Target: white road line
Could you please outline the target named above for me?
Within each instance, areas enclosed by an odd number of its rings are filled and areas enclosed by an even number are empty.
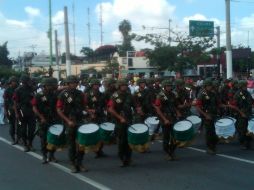
[[[217,156],[229,159],[238,161],[243,162],[250,164],[254,164],[254,161],[252,160],[243,159],[238,157],[231,156],[223,154],[216,154]],[[192,147],[187,147],[187,149],[188,149],[204,153],[206,153],[206,150],[196,148]]]
[[[80,174],[75,174],[70,172],[70,171],[71,170],[66,167],[57,163],[50,163],[51,165],[60,170],[82,181],[100,190],[112,190],[108,187],[104,186],[104,185],[97,182],[91,179]],[[27,152],[27,154],[31,155],[31,156],[40,160],[42,159],[42,156],[36,153],[32,152]],[[11,142],[4,138],[0,137],[0,141],[1,141],[11,146]],[[18,145],[12,145],[14,147],[19,150],[23,151],[23,147],[22,147]]]

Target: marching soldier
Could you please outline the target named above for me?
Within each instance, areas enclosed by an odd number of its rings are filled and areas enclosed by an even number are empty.
[[[45,164],[49,161],[53,161],[56,162],[56,160],[54,156],[55,149],[49,150],[49,156],[46,154],[48,154],[47,145],[47,133],[50,126],[59,122],[58,117],[56,110],[57,92],[56,93],[57,85],[57,79],[53,78],[45,78],[41,83],[43,87],[42,91],[36,94],[32,101],[33,109],[34,112],[38,118],[39,126],[39,133],[41,141],[41,150],[43,157],[42,163]]]
[[[17,88],[18,82],[17,78],[13,76],[9,80],[9,85],[5,91],[4,94],[4,104],[5,114],[7,118],[9,121],[10,128],[9,129],[9,133],[11,137],[13,146],[14,145],[17,144],[20,138],[20,132],[16,126],[16,120],[14,108],[13,95],[16,88]]]
[[[213,93],[212,88],[213,90],[213,84],[211,79],[206,79],[203,84],[204,87],[200,92],[197,98],[196,104],[196,108],[197,110],[204,119],[205,137],[206,137],[207,153],[212,155],[216,154],[216,147],[218,142],[218,138],[215,132],[215,128],[214,123],[216,120],[218,113],[218,109],[220,105],[219,102],[217,95]]]
[[[235,103],[234,101],[235,109],[241,114],[238,114],[237,123],[237,129],[239,137],[239,140],[241,144],[243,149],[251,149],[251,142],[252,138],[251,137],[247,135],[248,129],[247,131],[248,124],[248,120],[251,116],[252,112],[252,107],[253,101],[252,97],[248,91],[247,90],[247,81],[241,80],[239,83],[239,90],[234,96]]]
[[[36,124],[35,118],[34,111],[33,113],[31,101],[33,99],[34,93],[30,83],[30,77],[26,75],[24,75],[20,78],[21,84],[22,82],[21,86],[16,89],[13,96],[14,102],[14,108],[15,114],[21,128],[21,135],[25,148],[24,146],[24,151],[27,152],[31,150],[32,148],[32,142],[34,137],[35,127],[35,122]]]
[[[172,90],[172,82],[169,80],[164,80],[162,83],[162,91],[158,94],[154,104],[155,110],[158,115],[160,119],[162,124],[163,142],[163,148],[167,155],[166,159],[171,161],[176,160],[175,153],[176,146],[177,146],[173,136],[173,125],[176,121],[177,118],[179,118],[180,114],[178,110],[177,109],[176,101],[176,97]]]
[[[132,151],[129,146],[128,144],[128,140],[127,136],[128,132],[128,128],[131,124],[132,120],[132,110],[133,106],[134,106],[132,97],[129,91],[128,90],[128,82],[122,79],[117,82],[117,91],[113,94],[111,98],[107,104],[108,108],[108,112],[115,118],[116,128],[118,140],[118,153],[120,160],[121,158],[122,163],[121,167],[125,167],[130,165],[131,163],[131,159]]]
[[[86,110],[88,114],[88,120],[91,122],[99,124],[104,120],[104,113],[105,103],[103,95],[99,90],[100,85],[100,81],[97,79],[92,79],[90,82],[90,86],[91,86],[90,90],[86,93],[85,94],[85,98]],[[96,152],[96,158],[104,157],[106,156],[103,151],[103,143],[101,143],[100,147],[98,152]]]
[[[79,150],[76,145],[76,139],[78,127],[82,125],[83,123],[83,112],[85,108],[85,105],[84,94],[80,91],[76,89],[79,82],[77,77],[72,75],[67,77],[66,81],[67,85],[67,88],[60,93],[58,97],[57,104],[57,112],[61,119],[63,120],[66,127],[67,133],[67,138],[69,146],[69,158],[71,162],[72,167],[71,171],[72,173],[76,173],[80,171],[87,171],[87,170],[82,164],[83,157],[84,155],[84,151]]]

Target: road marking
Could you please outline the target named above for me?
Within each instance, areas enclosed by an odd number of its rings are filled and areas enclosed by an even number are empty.
[[[231,156],[223,154],[216,154],[217,156],[229,159],[238,161],[243,162],[250,164],[254,164],[254,161],[252,160],[243,159],[238,157]],[[206,153],[206,150],[196,148],[192,147],[187,147],[187,149],[188,149],[204,153]]]
[[[84,182],[100,190],[111,190],[111,188],[104,186],[104,185],[97,182],[89,178],[77,173],[75,174],[70,172],[70,169],[64,166],[57,163],[49,163],[49,164],[62,171]],[[42,160],[42,156],[36,153],[32,152],[27,152],[27,154],[31,155],[31,156],[40,160]],[[11,142],[4,138],[0,137],[0,141],[1,141],[11,146]],[[12,145],[14,147],[19,150],[23,151],[23,147],[22,147],[18,145]]]

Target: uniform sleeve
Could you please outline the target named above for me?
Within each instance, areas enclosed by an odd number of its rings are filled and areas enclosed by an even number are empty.
[[[63,105],[64,105],[62,100],[60,100],[58,99],[56,104],[56,108],[61,109],[63,109]]]
[[[107,106],[107,108],[114,108],[115,103],[114,102],[112,99],[109,99],[106,104]]]
[[[12,99],[15,101],[18,101],[18,97],[17,92],[14,92]]]
[[[161,100],[157,98],[156,100],[155,98],[154,105],[160,107],[161,105]]]
[[[35,97],[33,97],[33,99],[31,101],[32,106],[37,106],[38,103]]]

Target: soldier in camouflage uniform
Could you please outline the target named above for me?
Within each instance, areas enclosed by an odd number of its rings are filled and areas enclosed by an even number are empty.
[[[14,92],[18,85],[18,81],[16,77],[11,77],[9,80],[9,85],[5,91],[3,96],[4,98],[4,104],[5,114],[7,118],[9,121],[10,128],[9,129],[9,133],[11,137],[13,145],[18,143],[20,136],[20,132],[16,126],[16,120],[14,108],[13,96]]]
[[[90,81],[90,85],[91,87],[89,91],[85,93],[85,97],[86,111],[88,114],[88,121],[94,123],[99,124],[103,122],[104,120],[105,114],[104,116],[105,103],[103,94],[99,91],[100,83],[101,82],[97,79],[93,79]],[[103,142],[100,147],[98,152],[96,152],[96,158],[104,157],[106,156],[103,151]]]
[[[190,92],[185,89],[185,84],[183,80],[179,79],[178,78],[175,82],[176,87],[175,91],[174,91],[176,95],[176,99],[177,109],[179,110],[181,117],[181,118],[185,118],[191,114],[190,110],[192,102],[191,101],[189,93]]]
[[[110,79],[106,79],[105,81],[107,84],[107,86],[103,95],[104,95],[104,96],[105,106],[109,100],[110,100],[112,96],[116,91],[116,81],[112,78]],[[107,113],[107,108],[105,108],[106,116],[106,121],[111,122],[113,122],[113,119],[111,115]]]
[[[31,150],[32,148],[32,143],[34,136],[36,122],[34,113],[32,109],[31,100],[33,99],[34,93],[34,92],[30,84],[30,77],[26,75],[22,75],[20,80],[22,84],[21,85],[21,86],[16,89],[13,96],[15,114],[21,128],[21,134],[24,145],[24,151],[27,152]]]
[[[33,110],[36,115],[38,119],[39,125],[39,133],[41,141],[41,150],[43,157],[42,163],[45,164],[49,161],[53,161],[56,162],[54,155],[55,150],[50,150],[48,156],[47,143],[47,134],[48,130],[51,125],[59,123],[59,119],[58,115],[56,111],[57,93],[56,91],[57,87],[57,79],[53,78],[45,78],[41,83],[43,87],[42,91],[36,94],[32,101],[33,109]]]
[[[241,114],[238,114],[237,123],[237,131],[239,136],[239,140],[241,144],[243,149],[251,149],[251,142],[252,138],[249,136],[247,136],[247,133],[248,121],[252,114],[252,109],[253,101],[252,97],[248,91],[247,90],[247,81],[241,80],[239,83],[239,89],[235,95],[234,96],[234,103],[236,110]]]
[[[218,138],[215,132],[215,128],[214,124],[218,115],[218,109],[220,106],[219,101],[217,95],[213,93],[212,88],[213,88],[213,84],[211,79],[206,79],[203,84],[204,87],[200,92],[197,98],[196,107],[197,110],[204,119],[205,137],[206,137],[207,153],[212,155],[216,154],[216,146],[218,142]]]
[[[172,82],[169,80],[165,80],[162,82],[162,86],[163,90],[158,94],[154,104],[155,109],[160,119],[162,124],[163,140],[163,148],[167,155],[166,159],[172,161],[176,159],[175,154],[176,144],[175,140],[173,136],[173,126],[177,119],[180,115],[179,111],[177,110],[176,97],[172,90]]]
[[[61,119],[63,120],[66,127],[67,133],[67,139],[69,146],[69,158],[71,162],[72,166],[71,172],[76,173],[80,171],[87,171],[87,170],[82,164],[83,157],[84,155],[84,151],[79,150],[77,146],[76,145],[76,139],[78,127],[82,125],[83,123],[83,112],[85,109],[85,101],[84,94],[80,91],[76,89],[79,81],[77,77],[72,75],[67,77],[66,82],[68,87],[59,94],[57,102],[57,112]]]
[[[107,104],[108,108],[108,112],[115,118],[116,127],[118,142],[118,155],[122,162],[122,167],[130,166],[131,162],[131,158],[132,152],[128,144],[128,127],[131,125],[132,121],[132,109],[134,105],[132,97],[129,91],[128,90],[128,82],[122,79],[117,82],[117,91],[113,94],[111,98]]]

